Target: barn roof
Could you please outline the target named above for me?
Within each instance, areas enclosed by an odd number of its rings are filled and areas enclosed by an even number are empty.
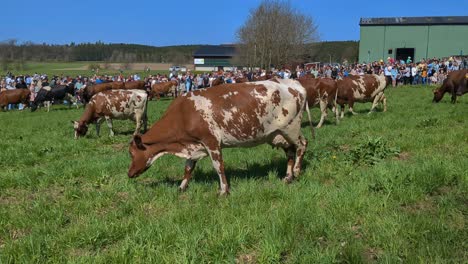
[[[197,50],[193,53],[194,57],[231,57],[236,55],[236,50],[235,46],[231,45],[205,45],[207,46],[202,46]]]
[[[362,26],[370,26],[393,25],[468,25],[468,16],[443,16],[439,17],[397,17],[375,18],[361,18],[359,25]]]

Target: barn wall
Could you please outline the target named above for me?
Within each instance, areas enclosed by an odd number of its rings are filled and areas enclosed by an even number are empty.
[[[446,57],[452,55],[459,55],[461,51],[465,56],[468,52],[468,25],[432,25],[410,26],[407,25],[403,26],[361,26],[360,36],[361,36],[359,48],[359,62],[376,61],[390,57],[395,58],[397,48],[415,48],[415,62],[424,58],[441,57]],[[392,50],[392,54],[389,54],[389,50]]]

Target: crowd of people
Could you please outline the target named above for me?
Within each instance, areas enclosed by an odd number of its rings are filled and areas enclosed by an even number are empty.
[[[381,74],[386,75],[387,83],[395,87],[399,85],[440,85],[451,71],[468,68],[468,62],[467,57],[452,57],[440,59],[436,58],[422,60],[418,62],[413,62],[411,57],[397,61],[389,57],[386,61],[382,60],[369,63],[355,64],[350,64],[345,61],[343,64],[333,64],[323,65],[319,64],[307,65],[297,65],[295,69],[284,68],[278,69],[273,68],[268,71],[264,69],[247,70],[233,69],[229,71],[216,71],[201,73],[193,73],[189,71],[182,73],[173,71],[168,74],[149,75],[142,80],[148,83],[148,87],[153,83],[165,82],[173,80],[177,80],[179,84],[179,92],[187,92],[198,89],[211,87],[216,79],[226,83],[230,83],[260,80],[275,76],[286,79],[301,78],[307,76],[341,79],[350,75]],[[77,76],[73,78],[69,76],[56,76],[50,77],[45,74],[35,74],[20,76],[15,76],[10,71],[5,76],[0,78],[0,92],[13,89],[29,89],[31,93],[30,101],[34,101],[36,94],[42,86],[67,85],[72,82],[77,92],[88,85],[109,81],[121,81],[126,82],[143,79],[138,74],[134,74],[126,76],[122,74],[112,75]],[[23,105],[8,105],[9,109],[17,108],[23,110]]]

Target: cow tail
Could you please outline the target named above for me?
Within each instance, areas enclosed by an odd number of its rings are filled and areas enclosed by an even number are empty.
[[[146,100],[144,113],[143,114],[143,119],[144,125],[143,123],[144,128],[144,132],[145,134],[147,130],[148,120],[147,112],[148,110],[148,104],[150,97],[149,95],[148,95]]]
[[[307,101],[306,101],[305,105],[305,109],[307,113],[310,127],[311,127],[311,130],[312,138],[315,139],[315,129],[312,123],[312,120],[309,107]]]
[[[336,90],[334,102],[335,112],[336,124],[340,123],[339,122],[339,115],[338,108],[337,99],[339,90],[339,86],[337,84]],[[344,109],[343,110],[344,112]]]

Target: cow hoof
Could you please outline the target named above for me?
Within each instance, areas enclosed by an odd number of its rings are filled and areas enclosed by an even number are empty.
[[[292,183],[292,182],[294,179],[294,177],[290,176],[285,176],[287,177],[283,178],[283,182],[286,184],[288,184]]]
[[[227,197],[230,193],[229,190],[220,190],[218,193],[219,196]]]
[[[179,187],[178,190],[181,194],[182,193],[186,191],[187,190],[187,186],[183,187]]]

